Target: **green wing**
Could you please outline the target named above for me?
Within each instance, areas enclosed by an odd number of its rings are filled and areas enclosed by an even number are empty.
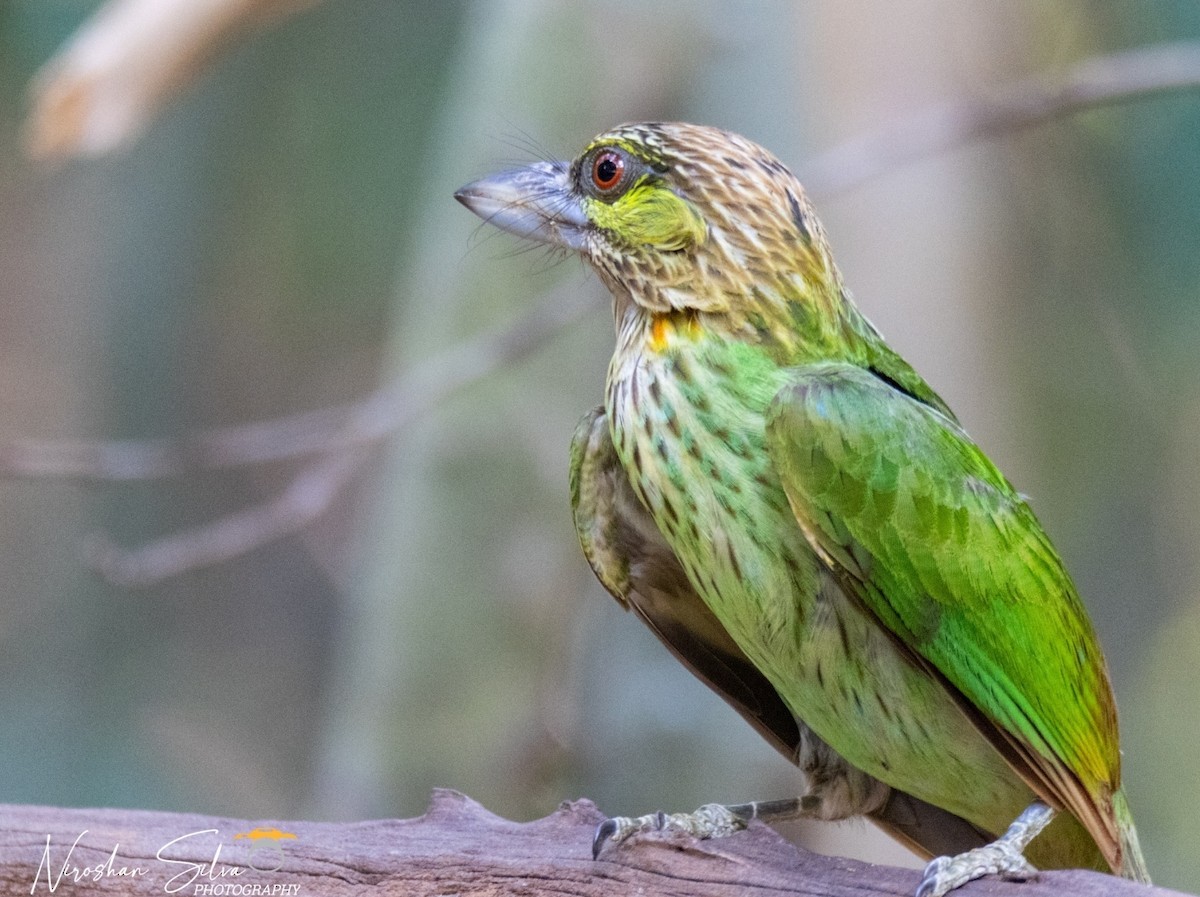
[[[633,611],[689,670],[727,702],[792,763],[846,763],[843,758],[832,759],[830,748],[811,749],[816,737],[791,713],[774,687],[749,660],[691,585],[682,565],[636,495],[612,445],[604,409],[597,408],[582,420],[572,441],[570,487],[574,519],[584,554],[600,581],[622,606]],[[871,812],[872,820],[924,856],[957,853],[985,844],[991,837],[963,819],[894,788],[885,805]]]
[[[777,395],[768,414],[767,444],[797,518],[812,546],[844,584],[933,674],[941,677],[1033,788],[1054,804],[1072,809],[1110,859],[1118,851],[1110,797],[1119,784],[1116,718],[1103,658],[1075,588],[1032,510],[952,418],[866,370],[847,364],[831,363],[796,368],[793,382]]]

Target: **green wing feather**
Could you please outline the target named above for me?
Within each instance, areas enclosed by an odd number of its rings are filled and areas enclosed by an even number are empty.
[[[1079,816],[1110,860],[1120,855],[1110,796],[1120,786],[1116,716],[1102,654],[1072,582],[1030,507],[951,418],[867,370],[848,364],[830,363],[796,368],[794,380],[777,395],[768,414],[768,446],[796,516],[812,546],[842,581],[904,645],[962,696],[981,718],[983,727],[1039,794]]]

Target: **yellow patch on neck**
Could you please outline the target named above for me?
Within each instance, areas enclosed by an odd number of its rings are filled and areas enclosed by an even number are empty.
[[[702,332],[695,313],[674,311],[666,313],[656,313],[651,318],[647,346],[655,353],[663,353],[680,339],[695,340]]]

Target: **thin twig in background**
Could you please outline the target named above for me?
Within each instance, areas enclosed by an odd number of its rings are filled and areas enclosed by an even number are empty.
[[[21,439],[0,442],[0,476],[106,482],[143,481],[177,477],[192,471],[223,469],[303,458],[376,443],[395,434],[459,390],[532,353],[589,312],[600,309],[589,292],[559,287],[550,291],[519,317],[458,343],[424,361],[361,400],[247,424],[213,428],[177,439],[106,441],[101,440]]]
[[[274,498],[219,518],[205,525],[156,540],[133,550],[123,550],[102,533],[94,533],[84,541],[84,560],[110,583],[127,587],[148,587],[185,572],[226,562],[243,555],[263,545],[303,529],[323,513],[363,461],[363,451],[350,451],[331,455],[308,466],[295,476],[284,491]]]
[[[14,440],[0,444],[0,476],[71,478],[101,481],[143,480],[182,475],[186,472],[341,453],[374,444],[393,435],[456,392],[537,350],[594,307],[589,292],[559,288],[518,319],[455,345],[357,402],[240,426],[212,429],[178,441]],[[1162,92],[1200,87],[1200,43],[1170,43],[1085,60],[1056,81],[1030,80],[1015,83],[994,99],[941,106],[911,114],[893,127],[839,144],[799,169],[812,194],[826,196],[845,191],[909,162],[976,140],[992,138],[1091,108],[1129,101]],[[194,530],[178,533],[128,553],[107,543],[91,556],[101,573],[120,582],[141,586],[201,566],[224,561],[305,526],[321,514],[366,455],[353,450],[339,464],[327,458],[305,468],[280,497]]]
[[[112,584],[146,588],[183,573],[229,561],[277,539],[299,531],[321,516],[370,455],[365,448],[397,433],[461,389],[549,343],[553,337],[597,307],[588,291],[555,289],[516,320],[459,343],[429,359],[363,401],[279,419],[213,431],[182,442],[71,444],[69,452],[59,454],[58,462],[68,461],[73,476],[89,479],[155,479],[196,469],[209,469],[317,455],[278,496],[203,525],[166,536],[133,549],[122,549],[103,533],[89,535],[84,547],[84,562]],[[18,455],[33,475],[53,476],[28,444]],[[120,447],[129,445],[135,450],[123,458]],[[44,441],[45,448],[53,451],[53,441]]]
[[[1087,58],[1055,81],[1039,77],[1010,83],[996,97],[935,106],[908,115],[889,127],[837,144],[797,170],[812,195],[831,196],[851,189],[907,163],[977,141],[1005,135],[1100,106],[1134,101],[1153,94],[1200,87],[1200,42],[1177,42],[1158,44],[1104,56]]]

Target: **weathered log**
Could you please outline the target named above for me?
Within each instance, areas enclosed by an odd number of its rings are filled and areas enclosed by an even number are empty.
[[[553,815],[524,824],[500,818],[460,793],[439,789],[424,816],[408,820],[384,820],[344,824],[246,820],[149,811],[0,805],[0,890],[5,894],[177,894],[226,896],[375,894],[436,895],[576,895],[580,897],[643,894],[686,897],[809,895],[836,897],[912,893],[919,876],[914,871],[816,855],[795,847],[762,823],[729,838],[702,842],[676,834],[650,833],[607,848],[595,862],[589,853],[593,831],[603,816],[589,800],[564,803]],[[961,893],[1038,897],[1053,895],[1148,897],[1173,893],[1083,871],[1045,872],[1035,881],[1019,884],[990,879],[967,886]]]

